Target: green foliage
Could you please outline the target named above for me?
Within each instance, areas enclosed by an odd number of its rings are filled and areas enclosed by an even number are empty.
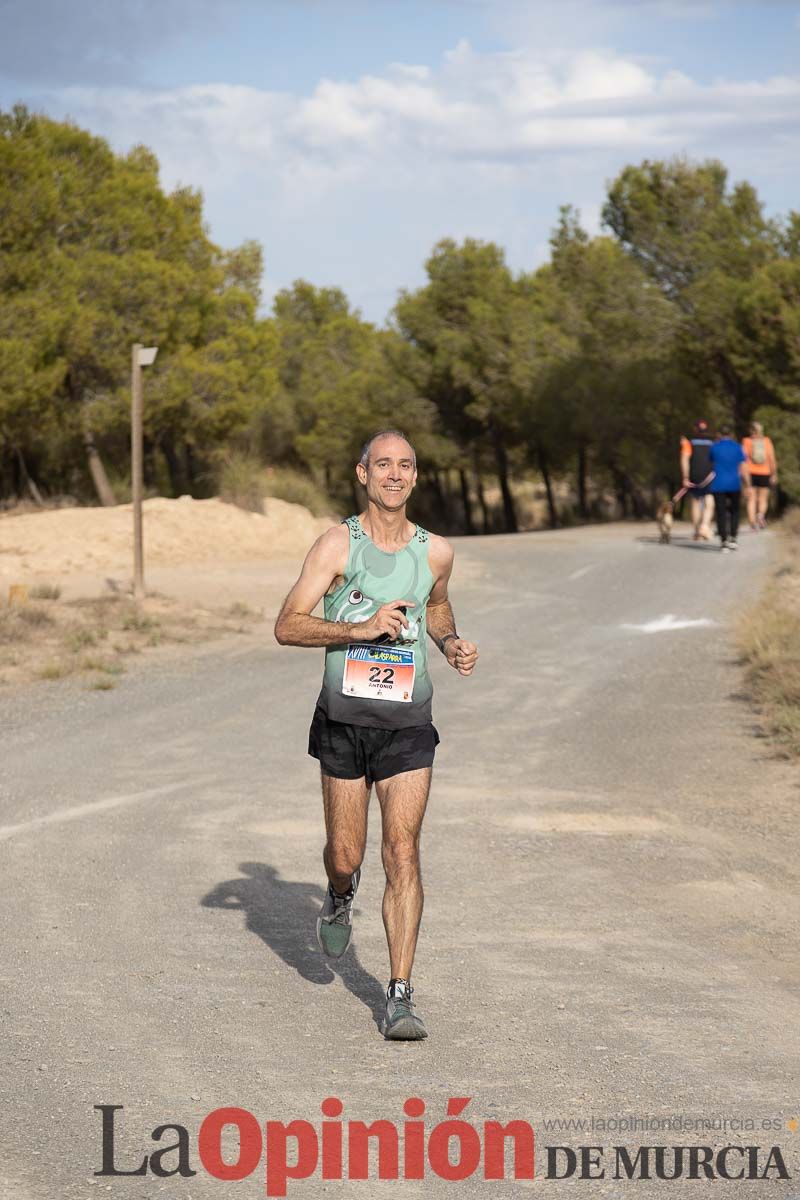
[[[158,359],[145,373],[145,489],[204,495],[215,489],[231,501],[259,510],[266,494],[305,504],[319,514],[361,504],[353,472],[363,441],[380,427],[402,427],[417,447],[422,515],[466,531],[493,526],[483,479],[497,476],[505,529],[516,529],[515,477],[541,474],[553,523],[573,518],[554,481],[570,476],[583,518],[592,512],[592,494],[613,488],[626,510],[643,514],[656,492],[677,483],[678,440],[695,418],[733,416],[741,434],[755,413],[776,443],[783,487],[800,499],[800,213],[768,221],[750,184],[730,185],[722,164],[678,159],[627,166],[610,186],[603,217],[612,236],[589,238],[572,207],[562,208],[546,266],[514,276],[500,247],[472,239],[439,241],[427,261],[425,286],[400,295],[388,329],[365,322],[340,289],[298,281],[277,295],[270,316],[259,315],[263,252],[254,241],[225,251],[208,240],[200,195],[189,187],[163,192],[154,155],[143,146],[121,156],[90,132],[17,108],[0,118],[0,496],[64,492],[87,498],[90,460],[95,487],[113,502],[129,495],[130,355],[133,342],[159,345]]]
[[[251,243],[226,254],[210,243],[204,230],[200,195],[186,188],[165,195],[159,184],[157,159],[143,147],[117,157],[103,141],[67,123],[58,123],[18,108],[0,118],[0,368],[9,382],[0,399],[0,438],[6,451],[17,448],[46,474],[55,459],[80,465],[87,436],[112,457],[122,453],[128,436],[130,356],[133,342],[159,345],[158,365],[147,373],[146,429],[153,446],[174,457],[176,444],[202,452],[246,428],[275,381],[262,361],[255,313],[261,269],[260,249]]]
[[[344,295],[337,289],[318,289],[300,280],[293,287],[278,294],[275,303],[275,327],[279,348],[279,371],[281,400],[278,411],[291,415],[292,431],[288,456],[290,464],[321,475],[329,491],[336,492],[348,487],[365,437],[379,427],[398,424],[398,413],[402,412],[402,423],[411,438],[420,441],[433,425],[433,404],[416,394],[412,384],[393,368],[398,338],[391,332],[379,331],[350,310]]]
[[[679,318],[675,346],[685,369],[709,394],[724,396],[729,414],[742,434],[754,408],[767,399],[771,388],[759,363],[763,343],[754,326],[752,307],[766,288],[777,304],[782,282],[774,277],[778,259],[796,254],[796,239],[791,222],[785,229],[765,218],[754,188],[743,182],[728,190],[726,170],[716,161],[697,164],[678,159],[626,167],[611,186],[603,217],[626,251],[636,260],[675,308]]]

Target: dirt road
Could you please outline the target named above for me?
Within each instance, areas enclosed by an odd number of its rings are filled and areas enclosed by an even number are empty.
[[[724,556],[680,539],[667,549],[621,526],[459,542],[453,596],[460,629],[481,645],[480,669],[466,682],[435,661],[434,717],[442,738],[423,847],[427,899],[414,984],[431,1035],[426,1043],[386,1045],[375,1028],[386,978],[376,811],[357,910],[354,952],[333,968],[319,956],[312,926],[322,895],[320,807],[316,766],[306,755],[307,730],[322,667],[318,653],[277,647],[269,635],[144,669],[108,693],[90,693],[67,681],[0,696],[3,742],[0,825],[3,1051],[0,1179],[14,1200],[169,1197],[173,1200],[263,1196],[263,1168],[241,1183],[215,1181],[199,1165],[195,1133],[205,1114],[224,1104],[249,1109],[260,1121],[302,1118],[320,1128],[322,1099],[339,1096],[347,1119],[401,1121],[408,1096],[426,1100],[430,1128],[444,1119],[448,1097],[472,1097],[464,1116],[480,1130],[485,1119],[528,1120],[537,1130],[537,1179],[532,1183],[487,1180],[326,1183],[319,1176],[289,1184],[289,1196],[471,1196],[562,1195],[780,1197],[800,1193],[800,1181],[619,1181],[612,1177],[614,1145],[779,1145],[791,1175],[800,1175],[798,1091],[798,863],[798,773],[758,737],[732,650],[729,619],[754,594],[766,568],[770,537],[744,537],[739,553]],[[101,1164],[100,1104],[121,1104],[116,1149],[119,1168],[131,1169],[157,1148],[150,1131],[170,1121],[189,1127],[193,1177],[94,1177]],[[605,1146],[605,1179],[547,1181],[547,1145]],[[743,1120],[743,1131],[623,1132],[612,1121],[653,1116]],[[559,1130],[549,1122],[595,1117],[593,1131]]]

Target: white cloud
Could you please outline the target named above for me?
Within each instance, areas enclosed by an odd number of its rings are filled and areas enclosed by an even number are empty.
[[[563,201],[582,206],[595,230],[605,183],[627,162],[676,153],[721,157],[736,173],[758,178],[757,165],[783,182],[797,145],[800,76],[698,83],[679,71],[663,70],[611,51],[479,53],[462,41],[434,68],[400,64],[351,80],[324,78],[307,96],[218,83],[168,90],[124,88],[67,88],[50,95],[43,106],[55,115],[68,113],[81,124],[108,137],[118,150],[143,141],[159,154],[165,184],[188,183],[204,188],[214,236],[227,243],[254,235],[264,242],[271,278],[283,285],[298,274],[315,275],[309,264],[324,246],[325,282],[339,282],[372,308],[410,278],[437,237],[466,230],[509,246],[511,260],[530,267]]]
[[[126,89],[66,89],[57,95],[58,106],[110,134],[115,142],[142,140],[161,150],[166,170],[173,176],[177,165],[200,168],[209,157],[242,171],[295,169],[300,165],[373,172],[402,155],[402,165],[409,171],[485,161],[523,166],[540,152],[593,150],[598,148],[693,149],[703,128],[733,126],[740,139],[757,130],[759,138],[772,124],[777,132],[794,120],[800,95],[800,77],[781,77],[760,81],[721,81],[704,86],[675,71],[657,75],[637,62],[606,51],[537,56],[519,51],[479,55],[464,41],[446,55],[438,71],[395,65],[381,75],[366,75],[354,81],[322,79],[308,97],[225,84],[209,84],[165,91]]]

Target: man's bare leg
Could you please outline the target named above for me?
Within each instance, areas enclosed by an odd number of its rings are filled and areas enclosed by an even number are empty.
[[[422,823],[427,804],[432,769],[428,767],[400,774],[375,784],[382,813],[382,856],[386,879],[382,912],[389,950],[391,978],[410,980],[424,898],[421,876],[419,848]]]
[[[707,539],[711,539],[711,527],[715,512],[715,500],[713,494],[709,493],[700,501],[701,507],[701,519],[699,528],[699,532],[701,536]]]
[[[339,958],[346,952],[352,938],[352,916],[353,904],[360,877],[360,866],[363,859],[366,840],[369,789],[364,778],[349,780],[332,777],[322,772],[323,800],[327,839],[323,854],[323,860],[330,883],[316,924],[317,940],[321,949],[328,957]]]
[[[752,528],[756,528],[757,506],[756,488],[752,486],[748,489],[746,502],[748,521]]]
[[[365,779],[340,779],[321,773],[325,823],[327,840],[323,853],[323,859],[327,875],[335,891],[340,894],[345,894],[351,886],[351,877],[362,863],[366,844],[369,791]]]

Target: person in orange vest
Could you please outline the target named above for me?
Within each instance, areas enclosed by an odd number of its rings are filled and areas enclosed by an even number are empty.
[[[715,499],[709,486],[713,477],[713,470],[710,459],[710,451],[714,443],[706,420],[699,420],[695,422],[692,438],[681,438],[680,459],[682,486],[688,491],[691,503],[691,519],[694,526],[694,541],[711,539],[711,526],[715,509]]]
[[[777,463],[773,444],[770,438],[765,436],[762,423],[753,421],[750,426],[750,436],[744,438],[742,444],[746,456],[751,485],[747,497],[747,509],[750,526],[754,529],[761,529],[765,527],[771,487],[777,485]]]

